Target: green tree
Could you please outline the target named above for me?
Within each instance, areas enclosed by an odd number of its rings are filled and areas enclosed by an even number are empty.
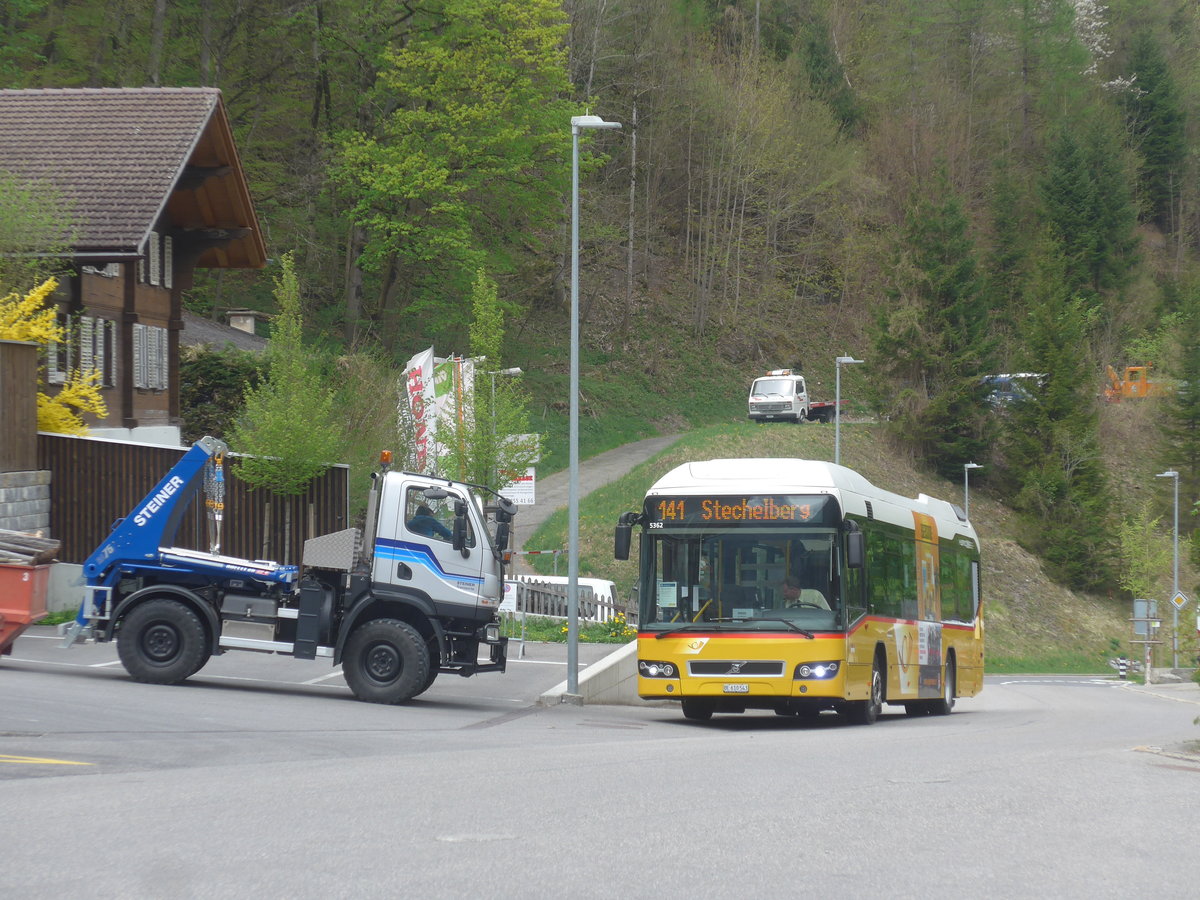
[[[68,212],[61,200],[47,190],[0,171],[0,295],[28,292],[50,277],[61,278],[68,273],[67,258],[70,236],[63,224]]]
[[[1178,470],[1181,509],[1194,508],[1193,504],[1200,498],[1200,288],[1192,284],[1183,291],[1180,312],[1171,318],[1178,323],[1174,335],[1177,346],[1176,362],[1172,373],[1177,379],[1177,388],[1159,403],[1162,413],[1159,422],[1162,450],[1159,455],[1159,462],[1164,468]],[[1193,560],[1200,564],[1200,543],[1197,539],[1197,521],[1195,517],[1181,516],[1181,541],[1190,546]]]
[[[934,469],[949,476],[961,471],[962,462],[983,457],[989,443],[986,389],[981,377],[989,368],[993,343],[987,331],[986,302],[962,203],[942,171],[933,189],[918,195],[907,213],[901,262],[891,302],[879,311],[875,336],[875,357],[881,361],[880,370],[890,378],[886,394],[896,397],[890,408],[895,434],[926,457]]]
[[[279,306],[268,347],[267,376],[259,385],[245,389],[245,411],[233,427],[230,444],[238,453],[249,454],[240,458],[233,472],[252,486],[287,495],[303,494],[311,480],[341,458],[342,422],[335,416],[333,392],[316,370],[316,363],[303,344],[299,285],[291,252],[281,258],[281,273],[275,284],[275,296]]]
[[[1044,221],[1066,261],[1064,276],[1069,293],[1095,296],[1107,291],[1118,291],[1125,286],[1137,261],[1136,214],[1130,191],[1130,178],[1112,130],[1103,119],[1096,117],[1085,123],[1063,122],[1052,139],[1040,189]]]
[[[561,215],[560,199],[566,187],[570,105],[562,39],[567,25],[560,4],[551,0],[439,0],[427,7],[437,12],[438,23],[387,54],[386,66],[379,76],[378,100],[394,110],[371,135],[355,130],[344,133],[338,142],[337,177],[352,201],[351,220],[367,230],[362,265],[377,272],[383,288],[374,313],[377,318],[394,317],[399,309],[421,316],[435,339],[465,327],[471,314],[460,299],[468,294],[475,271],[482,265],[499,272],[512,272],[518,250],[538,252]]]
[[[1169,66],[1159,44],[1149,29],[1141,29],[1135,36],[1130,54],[1129,73],[1133,79],[1131,87],[1124,95],[1124,107],[1132,142],[1143,162],[1139,180],[1148,216],[1164,230],[1174,230],[1176,219],[1175,202],[1180,193],[1180,181],[1187,153],[1186,120],[1183,106]]]
[[[446,417],[439,424],[439,440],[448,448],[440,463],[440,469],[462,479],[498,490],[508,485],[536,460],[537,444],[516,439],[529,433],[528,397],[516,372],[501,368],[500,348],[503,337],[503,311],[498,300],[496,282],[480,269],[473,284],[472,295],[473,320],[470,327],[472,356],[476,361],[471,407],[465,414]]]
[[[1095,322],[1095,309],[1068,292],[1065,256],[1049,238],[1039,244],[1028,293],[1028,306],[1022,329],[1023,364],[1041,375],[1040,383],[1002,430],[1000,486],[1025,521],[1025,546],[1045,559],[1049,573],[1074,588],[1095,589],[1106,583],[1112,574],[1110,547],[1110,496],[1099,447],[1098,417],[1088,339]]]
[[[1147,502],[1133,515],[1122,520],[1117,529],[1117,541],[1121,564],[1117,574],[1118,583],[1134,598],[1166,597],[1170,590],[1169,576],[1172,570],[1173,552],[1170,540],[1164,535],[1159,527],[1161,519],[1154,517]]]
[[[181,348],[180,371],[180,406],[182,414],[182,440],[189,445],[207,434],[224,440],[243,407],[246,390],[257,386],[263,377],[266,361],[261,355],[230,348],[215,351],[205,348]]]

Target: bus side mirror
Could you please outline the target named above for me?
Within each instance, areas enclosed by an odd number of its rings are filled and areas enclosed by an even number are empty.
[[[846,552],[847,566],[850,568],[863,568],[865,559],[865,551],[864,536],[861,531],[851,531],[846,536]]]
[[[632,526],[643,522],[640,514],[632,512],[626,512],[621,514],[615,530],[614,541],[614,558],[618,560],[628,560],[631,543]]]
[[[627,523],[621,523],[616,526],[614,538],[614,558],[618,560],[628,560],[631,542],[632,526]]]

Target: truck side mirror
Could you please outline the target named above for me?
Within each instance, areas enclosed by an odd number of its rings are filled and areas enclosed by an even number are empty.
[[[510,534],[510,526],[508,522],[504,521],[500,521],[496,526],[495,539],[497,549],[502,553],[508,549]]]
[[[616,525],[614,539],[614,558],[618,560],[628,560],[631,542],[632,526],[626,522]]]
[[[466,556],[468,552],[466,548],[467,542],[467,526],[466,505],[461,501],[455,501],[455,515],[452,527],[452,547]]]
[[[865,560],[865,547],[864,536],[861,531],[855,530],[846,534],[846,559],[848,568],[863,568]]]

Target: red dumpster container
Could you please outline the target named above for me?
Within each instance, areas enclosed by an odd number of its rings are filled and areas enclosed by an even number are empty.
[[[46,615],[46,598],[51,565],[22,565],[0,564],[0,654],[9,654],[14,641],[26,628]]]

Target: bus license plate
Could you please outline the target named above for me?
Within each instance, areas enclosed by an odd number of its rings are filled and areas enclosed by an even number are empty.
[[[723,693],[749,693],[749,685],[745,683],[725,683],[723,686]]]

